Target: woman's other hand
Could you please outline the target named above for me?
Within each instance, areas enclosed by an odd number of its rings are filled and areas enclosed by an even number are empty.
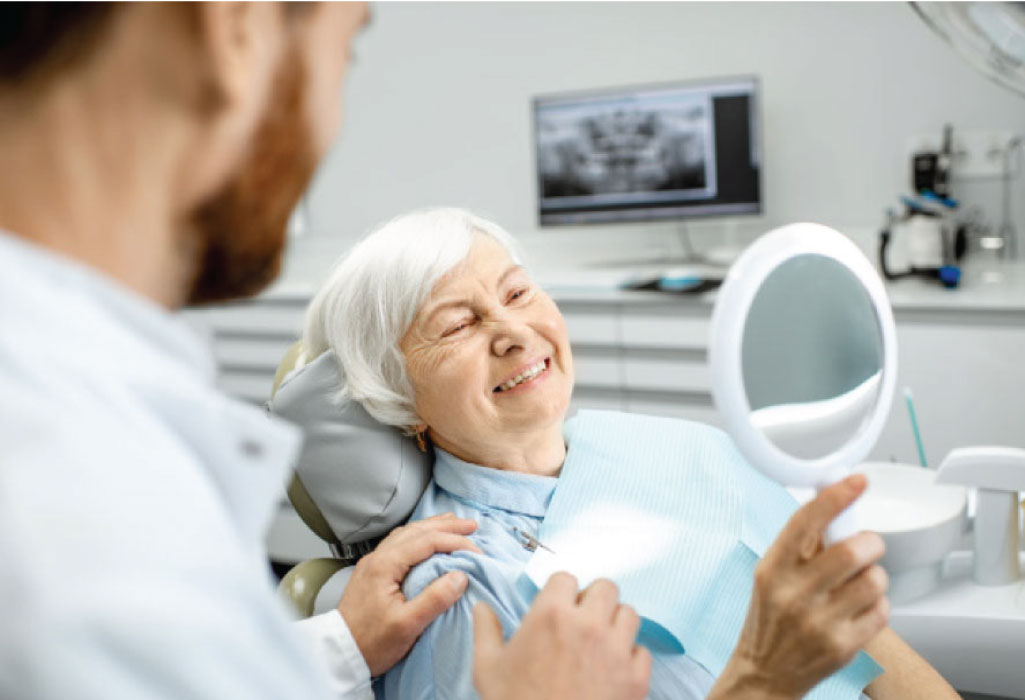
[[[888,625],[889,603],[885,595],[889,580],[884,570],[876,564],[886,550],[881,536],[866,531],[823,549],[822,533],[830,522],[865,491],[868,480],[862,475],[855,475],[829,487],[795,513],[756,569],[751,604],[736,648],[709,698],[800,698],[819,682],[844,666]]]
[[[649,653],[634,643],[641,621],[632,608],[619,604],[618,588],[609,580],[598,580],[578,595],[577,579],[566,573],[555,573],[540,592],[514,635],[504,644],[500,621],[486,604],[478,603],[474,610],[475,645],[474,682],[483,700],[639,700],[648,694],[652,661]]]
[[[468,580],[465,574],[457,571],[446,574],[429,585],[416,597],[407,601],[402,592],[402,583],[411,568],[436,553],[450,553],[458,550],[481,551],[466,537],[477,528],[475,521],[457,518],[450,513],[418,521],[395,529],[370,553],[359,560],[345,589],[338,608],[365,660],[372,676],[382,675],[404,657],[422,632],[433,620],[454,604],[467,588]]]

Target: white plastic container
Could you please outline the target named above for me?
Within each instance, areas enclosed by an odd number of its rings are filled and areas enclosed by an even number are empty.
[[[890,576],[889,599],[896,605],[918,598],[934,590],[940,585],[945,557],[961,542],[967,523],[967,488],[960,486],[935,483],[936,472],[919,466],[880,462],[866,462],[855,470],[868,475],[869,487],[858,503],[861,528],[878,532],[884,539],[887,550],[881,564]]]

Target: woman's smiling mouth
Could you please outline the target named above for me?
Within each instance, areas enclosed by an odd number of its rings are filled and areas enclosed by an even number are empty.
[[[522,386],[530,384],[546,373],[550,365],[551,358],[544,358],[521,369],[517,374],[498,385],[493,389],[493,393],[504,393],[512,391]]]

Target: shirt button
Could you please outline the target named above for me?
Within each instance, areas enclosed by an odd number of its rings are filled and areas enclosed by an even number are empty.
[[[261,457],[263,454],[263,448],[261,444],[254,440],[248,439],[241,442],[241,450],[244,455],[249,458],[254,459]]]

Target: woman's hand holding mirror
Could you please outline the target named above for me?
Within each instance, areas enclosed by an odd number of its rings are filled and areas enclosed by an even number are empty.
[[[822,490],[817,497],[803,506],[792,517],[756,569],[752,599],[737,647],[708,698],[801,698],[824,677],[843,667],[888,625],[889,604],[885,594],[888,580],[885,572],[877,563],[886,550],[881,537],[867,531],[824,548],[821,535],[829,523],[863,493],[868,483],[863,475],[855,475]]]

